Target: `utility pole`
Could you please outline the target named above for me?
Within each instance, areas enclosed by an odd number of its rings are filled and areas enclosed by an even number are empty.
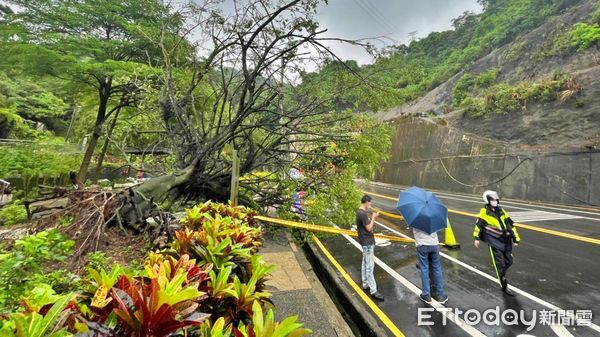
[[[285,60],[285,56],[282,56],[280,60],[281,64],[280,65],[280,82],[279,86],[280,90],[278,100],[278,105],[280,116],[280,125],[283,125],[285,121],[284,114],[283,94],[284,86],[284,74]],[[284,151],[289,147],[282,144],[278,146],[282,151],[279,156],[280,160],[288,159]],[[285,178],[289,172],[284,170],[283,175]],[[281,165],[281,167],[286,167],[285,165]],[[284,132],[286,131],[281,131]]]
[[[233,148],[232,155],[232,171],[230,187],[230,201],[233,206],[237,206],[238,201],[239,181],[239,172],[240,166],[238,154],[237,149]]]

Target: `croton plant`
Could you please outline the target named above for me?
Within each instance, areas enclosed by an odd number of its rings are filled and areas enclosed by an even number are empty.
[[[136,275],[115,264],[109,271],[102,269],[88,269],[89,292],[56,295],[50,286],[41,286],[33,290],[31,298],[22,300],[23,311],[0,317],[0,335],[24,337],[103,336],[157,337],[168,336],[233,337],[292,337],[305,335],[312,331],[303,328],[295,316],[286,318],[281,322],[275,322],[269,293],[265,291],[265,281],[274,267],[265,264],[261,255],[257,254],[261,244],[261,229],[254,224],[253,212],[244,207],[207,202],[186,210],[186,216],[181,220],[182,228],[177,232],[169,249],[148,253],[143,273]]]

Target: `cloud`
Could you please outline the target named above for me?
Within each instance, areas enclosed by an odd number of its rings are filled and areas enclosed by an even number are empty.
[[[481,12],[481,6],[474,0],[329,0],[329,4],[320,6],[317,18],[322,28],[328,28],[327,36],[354,39],[386,37],[372,41],[378,47],[383,47],[384,45],[409,43],[409,32],[416,32],[416,38],[422,38],[435,31],[444,31],[452,28],[451,21],[466,11]],[[356,59],[360,64],[371,63],[373,59],[360,47],[330,43],[330,48],[343,59]]]

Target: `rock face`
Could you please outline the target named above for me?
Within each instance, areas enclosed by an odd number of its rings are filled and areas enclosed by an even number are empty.
[[[4,241],[12,242],[12,241],[20,239],[30,234],[31,234],[32,230],[30,228],[19,226],[14,226],[16,227],[8,228],[9,229],[0,228],[0,243]]]
[[[59,212],[65,209],[70,201],[66,196],[61,198],[55,198],[47,200],[36,201],[29,204],[29,210],[31,215],[31,219],[35,220],[46,217]]]

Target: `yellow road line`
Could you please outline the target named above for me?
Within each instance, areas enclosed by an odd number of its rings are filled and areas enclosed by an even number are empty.
[[[396,219],[403,220],[405,219],[400,215],[386,212],[381,210],[377,210],[378,213],[384,216]]]
[[[554,230],[519,223],[515,223],[516,227],[553,235],[566,238],[580,241],[595,244],[600,244],[600,240],[572,234]],[[475,214],[456,210],[448,209],[450,213],[458,214],[471,217],[477,218],[479,214]],[[383,195],[365,191],[365,192],[375,196],[380,197],[385,199],[397,201],[397,198],[395,198]]]
[[[355,237],[359,236],[357,232],[352,230],[336,228],[329,226],[318,225],[308,224],[286,220],[261,216],[254,216],[254,220],[255,219],[263,221],[282,225],[287,227],[303,229],[311,231],[321,232],[333,234],[345,234]],[[380,234],[374,234],[374,238],[385,239],[392,241],[408,243],[409,242],[414,242],[413,239],[390,235]]]
[[[453,210],[449,209],[448,211],[455,214],[458,214],[471,217],[478,218],[479,216],[478,214],[465,212],[456,210]]]
[[[369,297],[354,281],[341,265],[337,261],[321,242],[314,234],[313,239],[318,246],[324,254],[342,275],[343,277],[353,289],[363,300],[378,317],[395,336],[405,337],[405,336],[400,330],[389,318]]]
[[[369,195],[373,195],[379,197],[391,200],[396,201],[399,199],[379,194],[368,191],[364,191],[363,189],[363,192],[369,194]]]
[[[514,223],[519,228],[523,228],[544,233],[567,238],[577,240],[594,244],[600,244],[600,240],[581,236],[567,233],[548,229],[533,226],[524,224]]]

